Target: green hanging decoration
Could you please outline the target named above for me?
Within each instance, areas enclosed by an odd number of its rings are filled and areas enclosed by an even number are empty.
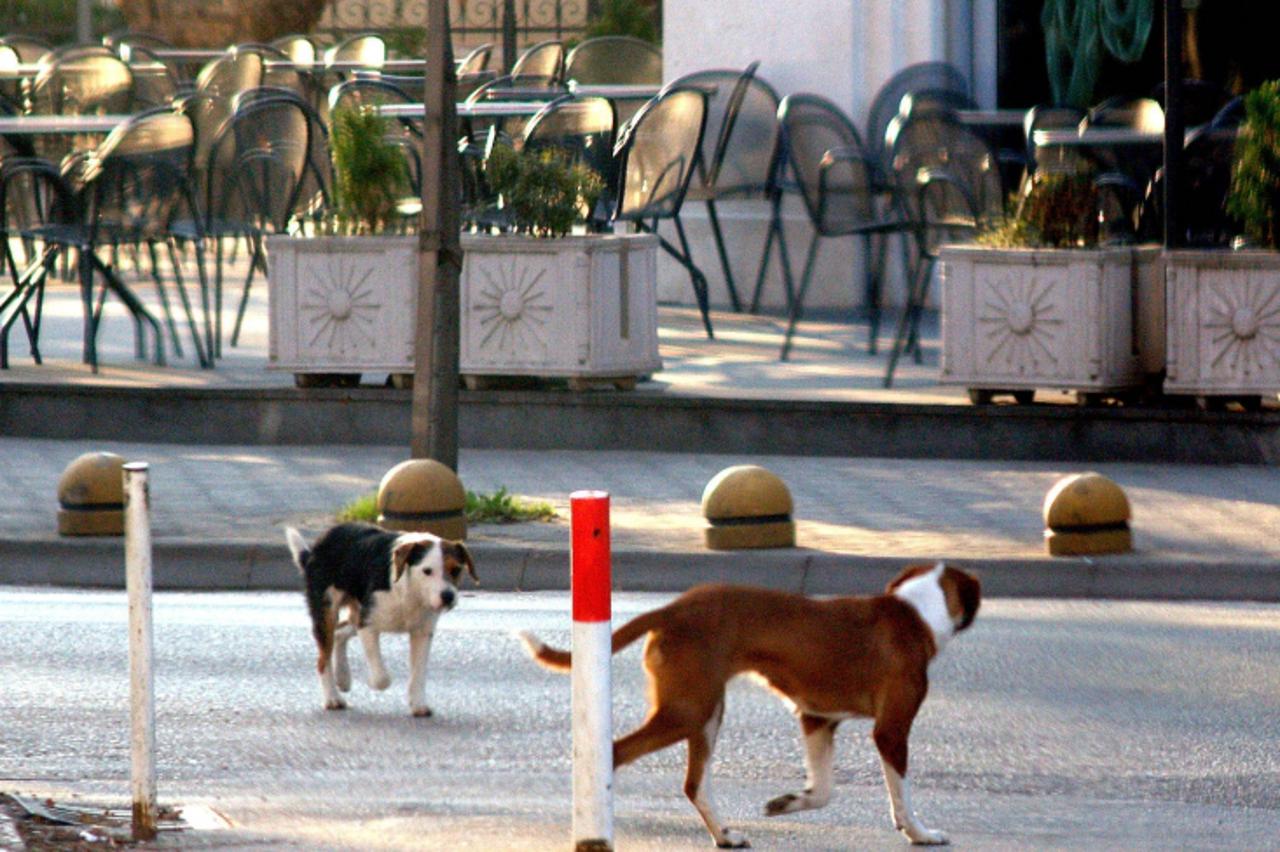
[[[1046,0],[1042,11],[1041,22],[1045,37],[1047,66],[1052,95],[1055,103],[1084,107],[1091,105],[1102,62],[1103,49],[1123,63],[1137,62],[1145,52],[1154,19],[1154,0]]]

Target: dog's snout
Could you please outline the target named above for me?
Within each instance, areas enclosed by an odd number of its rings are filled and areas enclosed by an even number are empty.
[[[440,597],[443,608],[450,609],[455,605],[456,599],[456,593],[450,589],[446,589],[441,592]]]

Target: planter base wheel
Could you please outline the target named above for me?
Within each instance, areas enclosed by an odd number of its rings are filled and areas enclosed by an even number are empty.
[[[567,381],[568,388],[575,392],[586,392],[599,385],[609,385],[620,391],[628,391],[636,389],[637,377],[633,376],[623,376],[621,377],[570,377]]]
[[[1107,398],[1106,394],[1095,392],[1077,392],[1077,404],[1083,407],[1100,407],[1104,405]]]
[[[1019,405],[1028,405],[1033,404],[1035,392],[1033,389],[1024,389],[1022,390],[1016,390],[1011,392],[1015,402]]]
[[[1225,411],[1229,400],[1227,397],[1213,396],[1197,396],[1196,401],[1197,407],[1203,411],[1218,412]]]
[[[404,390],[413,388],[414,384],[414,374],[410,373],[391,373],[388,377],[388,383],[392,388]]]
[[[1237,401],[1245,412],[1258,412],[1262,410],[1263,406],[1262,396],[1258,395],[1245,395],[1237,398]]]
[[[989,389],[977,388],[969,388],[967,392],[970,402],[975,405],[988,405],[992,403],[995,392]]]
[[[359,385],[361,374],[357,373],[294,373],[295,386],[299,388],[315,388],[328,387],[353,388]]]

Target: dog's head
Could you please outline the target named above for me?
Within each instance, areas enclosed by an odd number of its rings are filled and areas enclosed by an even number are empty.
[[[392,585],[406,583],[411,591],[422,599],[424,605],[436,611],[452,609],[457,599],[457,584],[464,570],[478,583],[478,579],[471,556],[464,544],[459,541],[446,540],[429,533],[404,533],[397,538],[392,550]]]
[[[980,606],[981,586],[979,579],[965,571],[939,562],[934,564],[914,565],[906,568],[886,587],[886,593],[891,594],[899,593],[908,584],[935,583],[942,594],[953,631],[958,632],[971,625]]]

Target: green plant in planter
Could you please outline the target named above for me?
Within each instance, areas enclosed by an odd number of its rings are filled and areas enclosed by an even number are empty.
[[[1242,223],[1247,238],[1258,245],[1273,249],[1280,247],[1280,79],[1262,84],[1244,97],[1246,116],[1237,137],[1230,192],[1227,201],[1227,211]]]
[[[1099,224],[1097,215],[1098,195],[1092,173],[1078,173],[1037,175],[1023,194],[1012,206],[1014,210],[997,227],[978,236],[978,243],[992,247],[1045,247],[1064,248],[1097,246],[1099,236]]]
[[[331,225],[334,233],[350,235],[381,233],[397,218],[397,205],[409,191],[410,184],[407,164],[400,146],[388,138],[389,122],[369,107],[354,108],[344,107],[332,112],[330,141],[333,165],[333,197],[335,211]]]
[[[639,0],[602,0],[583,31],[583,39],[587,38],[611,35],[621,35],[630,36],[653,43],[660,41],[652,5]]]
[[[597,173],[585,164],[574,163],[564,154],[551,149],[518,152],[505,145],[494,146],[486,162],[485,173],[491,189],[500,196],[503,209],[509,213],[515,231],[541,237],[565,236],[577,224],[584,222],[594,208],[604,188],[603,182]]]

